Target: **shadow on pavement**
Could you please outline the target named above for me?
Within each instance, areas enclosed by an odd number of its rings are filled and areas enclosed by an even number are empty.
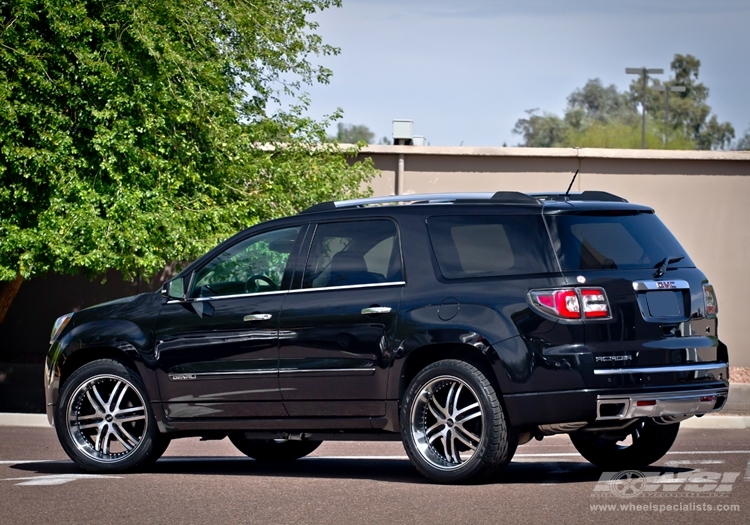
[[[271,464],[238,457],[216,458],[176,457],[164,457],[147,470],[133,475],[204,475],[314,478],[368,480],[413,484],[431,483],[418,473],[408,460],[392,459],[378,459],[308,458],[292,462]],[[514,462],[487,484],[538,484],[553,483],[557,484],[591,482],[599,481],[602,470],[587,463],[568,461],[554,462]],[[69,474],[83,472],[71,461],[45,461],[9,465],[13,469],[42,474]],[[657,466],[650,469],[665,473],[687,472],[693,469]]]

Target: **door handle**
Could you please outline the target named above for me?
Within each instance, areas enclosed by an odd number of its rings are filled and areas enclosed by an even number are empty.
[[[370,315],[383,314],[390,313],[392,309],[391,307],[383,307],[376,306],[372,307],[365,308],[361,310],[362,315]]]
[[[268,320],[272,318],[272,314],[268,314],[261,313],[257,314],[251,314],[244,316],[243,320],[246,321],[257,321]]]

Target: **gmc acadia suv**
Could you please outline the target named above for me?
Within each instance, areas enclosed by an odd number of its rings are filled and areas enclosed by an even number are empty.
[[[232,237],[189,266],[159,291],[122,299],[62,316],[54,326],[45,374],[48,415],[67,454],[85,471],[115,472],[144,467],[159,458],[172,439],[189,436],[230,440],[244,454],[261,461],[294,460],[310,453],[324,440],[401,440],[416,469],[433,481],[454,483],[487,478],[510,462],[518,444],[565,432],[585,459],[604,469],[638,468],[659,460],[673,444],[682,420],[721,409],[728,393],[728,352],[717,336],[717,301],[711,284],[652,210],[604,192],[532,194],[500,193],[414,195],[322,203],[294,216],[257,225]]]

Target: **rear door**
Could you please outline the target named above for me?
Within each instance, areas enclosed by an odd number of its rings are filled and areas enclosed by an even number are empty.
[[[306,263],[298,287],[290,291],[284,302],[280,324],[280,387],[285,406],[290,416],[316,416],[361,417],[380,416],[385,413],[386,387],[401,295],[404,284],[399,236],[396,223],[388,219],[374,219],[319,223],[313,234]]]
[[[683,382],[701,382],[717,379],[714,370],[720,370],[716,321],[704,313],[703,284],[707,282],[703,273],[697,269],[685,250],[666,227],[653,213],[635,212],[588,212],[584,214],[560,214],[547,217],[554,238],[558,239],[558,255],[562,269],[570,285],[600,287],[606,291],[611,311],[611,319],[585,319],[585,345],[592,353],[594,373],[599,387],[672,385]],[[660,373],[660,367],[684,367],[680,372]],[[713,367],[699,363],[716,363]]]

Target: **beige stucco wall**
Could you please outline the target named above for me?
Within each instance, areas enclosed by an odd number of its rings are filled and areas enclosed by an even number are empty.
[[[514,190],[528,192],[566,189],[575,170],[581,169],[573,190],[601,190],[614,193],[634,202],[653,207],[716,288],[720,307],[720,337],[729,347],[731,361],[733,366],[750,366],[750,345],[744,327],[750,324],[750,206],[750,152],[683,152],[627,150],[502,148],[451,148],[395,146],[369,146],[360,156],[372,158],[382,175],[371,184],[376,196],[395,194],[399,185],[402,193],[417,193]],[[404,163],[399,184],[399,156]]]

